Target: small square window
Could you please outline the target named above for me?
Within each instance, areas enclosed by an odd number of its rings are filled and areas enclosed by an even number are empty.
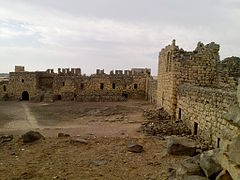
[[[24,83],[24,79],[22,79],[22,83]]]
[[[62,86],[65,86],[65,82],[62,82]]]

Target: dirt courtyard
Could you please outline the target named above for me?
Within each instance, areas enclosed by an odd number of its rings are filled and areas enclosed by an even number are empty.
[[[154,106],[145,101],[109,102],[89,102],[85,103],[77,102],[62,102],[58,101],[53,103],[7,102],[0,102],[0,134],[14,134],[13,141],[0,144],[0,179],[167,179],[167,167],[176,167],[185,157],[170,156],[166,152],[166,142],[157,138],[151,137],[147,137],[137,131],[144,120],[142,115],[144,109],[152,108]],[[29,144],[24,144],[20,138],[20,136],[29,130],[34,130],[39,131],[46,139]],[[57,134],[61,132],[65,133],[85,139],[88,143],[74,145],[70,143],[70,137],[64,138],[57,138]],[[132,153],[127,150],[127,144],[133,141],[143,145],[144,152],[140,153]]]

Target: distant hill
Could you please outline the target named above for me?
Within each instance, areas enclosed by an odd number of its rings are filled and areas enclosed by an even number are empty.
[[[0,77],[3,78],[8,78],[9,76],[9,74],[7,73],[0,73]]]

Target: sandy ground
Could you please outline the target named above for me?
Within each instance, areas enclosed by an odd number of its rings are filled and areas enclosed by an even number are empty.
[[[76,102],[56,102],[48,104],[44,103],[14,102],[0,102],[0,134],[14,134],[14,140],[0,145],[0,179],[167,179],[167,167],[175,167],[186,157],[169,156],[166,152],[166,142],[157,138],[147,137],[137,131],[143,121],[142,113],[143,109],[152,108],[152,105],[144,101],[129,101],[127,102],[78,103]],[[45,140],[41,140],[30,144],[23,144],[20,136],[29,130],[36,130],[40,132],[45,136]],[[70,138],[57,138],[58,132],[64,132],[87,140],[88,144],[82,144],[74,145],[70,143]],[[139,142],[144,148],[144,152],[140,153],[132,153],[127,150],[127,144],[132,141]]]

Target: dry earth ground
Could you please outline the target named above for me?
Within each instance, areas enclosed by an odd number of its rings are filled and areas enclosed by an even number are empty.
[[[167,179],[167,167],[176,167],[185,157],[170,156],[166,152],[166,142],[157,138],[147,137],[137,132],[138,128],[144,120],[142,116],[143,109],[148,108],[152,108],[152,105],[144,101],[130,101],[126,102],[104,102],[100,103],[60,102],[56,102],[48,104],[40,103],[18,102],[0,102],[0,134],[14,134],[14,140],[0,145],[0,179]],[[31,129],[41,132],[46,138],[31,144],[25,144],[19,139],[21,135]],[[72,136],[78,136],[87,140],[88,144],[82,144],[74,145],[70,143],[70,138],[56,138],[59,132],[69,133]],[[140,153],[132,153],[127,151],[127,144],[131,141],[135,141],[144,146],[144,152]]]

